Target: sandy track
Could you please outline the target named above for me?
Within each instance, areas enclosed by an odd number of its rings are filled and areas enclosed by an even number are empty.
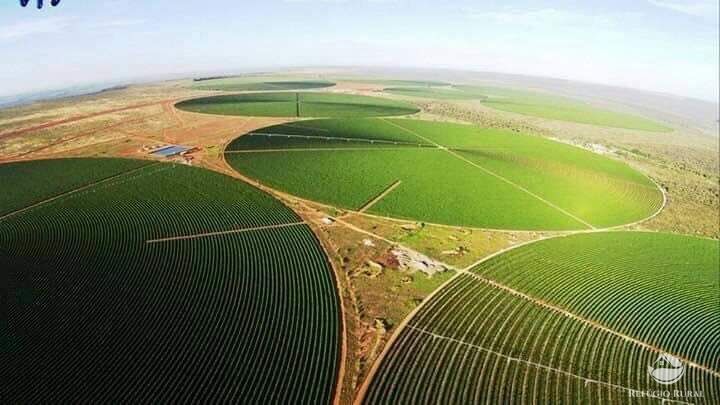
[[[389,186],[380,194],[362,206],[358,211],[358,213],[363,213],[366,211],[390,193],[402,183],[402,180],[397,180]]]
[[[137,104],[113,109],[105,110],[93,113],[83,115],[73,116],[68,118],[52,121],[29,127],[13,130],[8,132],[0,133],[0,139],[11,137],[38,130],[45,129],[82,120],[119,112],[136,109],[157,105],[160,105],[164,103],[170,102],[173,100],[164,100],[158,101]]]
[[[306,222],[295,222],[293,223],[275,225],[263,226],[248,228],[232,229],[231,230],[211,232],[188,235],[184,235],[171,237],[162,238],[147,240],[146,243],[150,244],[164,242],[183,240],[194,239],[206,237],[226,235],[229,234],[242,233],[262,230],[283,228],[302,225],[306,225]]]
[[[30,154],[35,153],[60,145],[70,142],[83,137],[94,135],[102,131],[106,131],[127,125],[133,124],[145,121],[147,119],[158,116],[164,113],[158,113],[156,114],[152,114],[135,119],[124,121],[122,121],[85,132],[69,137],[57,140],[46,145],[26,151],[12,157],[15,158],[22,157]],[[136,135],[132,134],[130,135],[134,136]]]

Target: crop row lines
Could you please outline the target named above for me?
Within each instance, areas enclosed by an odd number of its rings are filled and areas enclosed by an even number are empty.
[[[134,173],[149,167],[157,165],[159,163],[153,163],[145,165],[123,172],[111,176],[85,185],[62,193],[14,211],[6,214],[0,217],[0,221],[44,205],[75,194],[112,181],[126,175]]]
[[[588,325],[619,337],[641,347],[657,353],[661,353],[666,352],[661,349],[628,335],[618,332],[592,320],[587,319],[567,310],[530,296],[526,294],[501,283],[486,278],[478,274],[465,270],[461,270],[463,273],[491,286],[505,291],[541,307],[545,308],[569,318],[575,319]],[[681,355],[670,353],[691,367],[699,369],[720,378],[720,372],[690,360]]]
[[[405,327],[420,333],[434,339],[439,339],[448,341],[455,344],[465,346],[494,355],[504,359],[508,362],[514,362],[521,363],[539,369],[543,369],[552,372],[565,375],[582,381],[586,385],[593,384],[602,385],[613,388],[630,392],[638,391],[638,390],[620,385],[594,379],[577,374],[558,368],[516,357],[510,356],[506,354],[481,346],[467,342],[451,337],[438,334],[410,324]],[[674,400],[670,400],[667,402],[686,404],[690,404],[689,402]],[[650,394],[650,398],[663,399],[664,398]]]

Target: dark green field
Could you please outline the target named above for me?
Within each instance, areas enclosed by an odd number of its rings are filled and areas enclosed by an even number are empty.
[[[211,114],[249,116],[294,117],[370,117],[408,115],[419,111],[415,106],[404,102],[372,97],[332,93],[318,93],[306,92],[302,93],[286,92],[279,93],[258,93],[216,96],[200,98],[185,101],[175,104],[177,108],[188,111]]]
[[[302,90],[332,87],[336,83],[322,80],[286,80],[264,81],[259,82],[252,78],[221,78],[217,79],[199,81],[193,84],[193,88],[205,90],[230,91],[271,91]]]
[[[638,221],[653,214],[662,206],[663,194],[649,179],[624,164],[581,149],[534,136],[523,135],[507,131],[454,124],[405,119],[346,119],[303,121],[265,128],[239,138],[229,144],[225,155],[229,164],[239,171],[272,187],[298,196],[343,208],[359,210],[394,183],[402,182],[387,195],[366,210],[371,214],[443,224],[499,229],[565,230],[609,227]]]
[[[0,395],[3,403],[138,403],[194,401],[244,403],[330,403],[339,363],[339,304],[330,266],[314,234],[293,212],[269,196],[224,175],[180,165],[111,159],[67,159],[1,165],[0,176],[13,191],[0,198],[0,289],[2,293]]]
[[[490,259],[450,282],[422,307],[401,332],[372,380],[364,404],[470,403],[579,403],[662,403],[661,390],[702,392],[703,398],[689,398],[691,403],[716,404],[720,399],[720,315],[718,308],[720,249],[719,242],[675,235],[633,232],[583,234],[546,240],[520,247]],[[647,369],[660,355],[656,349],[681,357],[685,368],[685,375],[674,385],[661,385],[650,378]],[[632,390],[656,392],[649,397],[630,397]]]

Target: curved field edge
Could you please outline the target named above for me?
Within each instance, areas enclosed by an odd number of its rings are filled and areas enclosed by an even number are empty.
[[[587,228],[607,229],[639,223],[657,214],[664,206],[664,193],[651,179],[621,162],[594,154],[583,149],[538,137],[463,125],[404,119],[356,119],[352,120],[312,120],[266,127],[235,139],[225,148],[227,161],[233,168],[278,190],[310,200],[357,212],[363,205],[398,180],[403,180],[399,187],[367,210],[368,214],[405,220],[492,230],[573,230]],[[436,205],[443,201],[442,209]]]
[[[25,370],[25,378],[1,373],[5,398],[31,398],[26,383],[46,382],[44,389],[32,391],[35,399],[70,396],[76,381],[85,381],[94,388],[83,393],[89,398],[146,398],[163,393],[178,398],[199,395],[210,398],[310,400],[329,403],[336,383],[340,332],[336,288],[329,262],[313,232],[295,214],[271,196],[224,175],[180,165],[152,164],[75,189],[65,189],[59,197],[37,205],[35,197],[27,200],[36,206],[0,220],[4,287],[12,290],[8,311],[32,316],[12,317],[3,339],[21,351],[23,355],[8,357],[15,371]],[[80,327],[56,329],[54,312],[64,308],[66,324],[84,318]],[[182,382],[181,376],[198,370],[214,380],[197,379],[197,384]],[[32,357],[52,352],[46,367],[29,369]],[[26,186],[41,190],[43,177],[41,172],[33,179],[26,176]],[[55,310],[50,313],[31,305],[39,299],[53,303]],[[236,350],[249,344],[261,348],[265,341],[276,349],[254,351]],[[314,293],[300,294],[298,286],[319,286]],[[127,361],[136,355],[150,360],[162,353],[162,361]],[[98,355],[111,353],[111,363],[97,363]],[[98,167],[113,161],[102,159],[87,159]],[[102,364],[114,365],[104,372],[92,373]],[[288,334],[277,347],[277,330]],[[58,161],[68,169],[80,160]],[[27,295],[39,287],[36,280],[45,279],[41,291]],[[18,327],[17,322],[48,319]],[[308,310],[292,315],[299,306],[306,306]],[[130,363],[137,373],[124,373]],[[82,348],[83,357],[69,357]],[[74,289],[74,281],[79,281],[84,289]],[[177,330],[172,334],[156,333],[162,330]],[[331,345],[319,343],[330,338]],[[106,385],[112,375],[113,387]],[[289,345],[294,338],[304,340]],[[119,295],[131,299],[118,301]]]
[[[382,98],[341,93],[321,92],[266,92],[262,93],[246,93],[200,97],[181,101],[175,104],[175,108],[182,110],[199,113],[223,115],[279,117],[301,117],[334,118],[398,116],[415,114],[420,111],[416,106],[407,102]]]
[[[269,91],[292,90],[299,90],[316,89],[332,87],[337,84],[331,81],[315,80],[274,80],[256,81],[240,78],[218,78],[196,81],[193,83],[192,88],[204,90],[227,91]]]
[[[389,93],[409,97],[454,101],[476,101],[490,108],[502,111],[533,117],[598,126],[602,127],[655,132],[671,132],[673,129],[652,119],[635,114],[618,112],[592,106],[582,101],[549,94],[505,88],[459,85],[443,87],[393,87],[382,90]]]
[[[589,319],[593,320],[621,333],[635,337],[653,346],[720,372],[720,314],[718,310],[717,293],[720,289],[720,244],[716,241],[671,234],[636,232],[614,232],[585,234],[542,241],[535,244],[530,248],[518,249],[472,268],[472,272]]]
[[[549,244],[564,240],[571,240],[575,238],[610,237],[619,235],[644,238],[651,238],[655,237],[684,239],[696,243],[705,243],[716,244],[714,248],[706,249],[706,253],[714,254],[708,269],[717,268],[718,241],[673,234],[662,234],[646,232],[602,232],[586,231],[568,235],[552,236],[520,244],[495,253],[461,271],[437,289],[409,314],[393,333],[380,357],[373,365],[356,398],[356,403],[413,403],[417,401],[441,402],[456,401],[479,401],[486,393],[490,393],[487,398],[499,401],[526,402],[556,400],[575,402],[595,401],[628,402],[636,403],[637,401],[653,403],[664,398],[655,395],[645,396],[636,388],[648,388],[653,392],[661,391],[666,388],[651,380],[647,374],[646,367],[654,363],[660,349],[628,336],[566,311],[549,300],[541,300],[487,278],[483,274],[473,275],[477,270],[503,260],[514,254],[519,254],[539,244]],[[611,340],[625,351],[621,358],[634,364],[633,368],[625,374],[618,372],[620,381],[605,382],[597,375],[579,375],[552,364],[548,365],[538,362],[544,350],[530,352],[534,357],[526,360],[514,353],[506,354],[502,350],[516,350],[516,344],[512,343],[508,346],[489,348],[459,340],[442,334],[437,335],[432,327],[432,322],[417,326],[413,325],[418,318],[432,319],[429,314],[434,310],[436,316],[441,313],[464,313],[468,311],[477,311],[478,307],[461,309],[446,307],[438,308],[437,303],[447,299],[448,290],[468,284],[481,284],[489,291],[493,291],[499,296],[504,295],[506,300],[521,300],[525,306],[524,312],[518,312],[514,314],[500,313],[501,320],[513,318],[522,319],[530,316],[527,308],[539,309],[546,313],[545,317],[554,317],[557,322],[572,322],[576,323],[574,332],[589,330],[601,335],[603,340]],[[501,368],[501,373],[507,373],[510,364],[522,365],[525,369],[526,382],[528,373],[536,372],[535,384],[529,392],[517,392],[514,381],[510,390],[503,386],[498,388],[498,382],[484,381],[477,386],[475,379],[481,380],[488,365],[486,359],[485,368],[467,365],[464,360],[459,364],[441,363],[442,358],[434,357],[422,359],[421,363],[405,364],[400,368],[386,364],[397,362],[397,359],[388,357],[397,357],[398,346],[406,347],[408,335],[422,335],[434,345],[440,342],[463,346],[465,350],[473,350],[478,352],[471,355],[477,357],[479,353],[489,356],[497,356],[504,361],[494,363]],[[720,397],[720,371],[691,362],[686,367],[686,379],[673,388],[697,393],[699,388],[707,403],[712,403]],[[583,342],[582,334],[575,337],[565,329],[556,327],[542,332],[542,328],[537,330],[537,325],[528,332],[527,327],[518,329],[514,326],[510,329],[502,332],[509,333],[513,330],[529,333],[527,342],[533,334],[544,333],[551,335],[557,333],[555,348],[566,346],[566,342],[575,342],[573,353],[578,354],[578,341]],[[465,388],[462,393],[456,393],[444,382],[439,387],[425,372],[418,374],[423,369],[437,370],[429,375],[437,375],[439,370],[447,370],[439,373]],[[563,358],[565,368],[585,370],[597,372],[596,366],[605,362],[604,357],[593,359],[591,355],[590,361],[591,367],[587,368],[577,364],[577,357],[569,363]],[[538,398],[537,393],[539,381],[547,386],[564,386],[561,390],[554,389],[556,395],[561,391],[573,394],[569,397],[548,397],[547,388]],[[407,394],[408,387],[416,387],[410,391],[413,401],[403,400],[391,395],[395,391]],[[472,300],[473,294],[467,295],[463,298],[454,298],[461,306]],[[468,397],[467,383],[476,384],[475,396]],[[587,386],[598,386],[599,396],[587,392]],[[419,358],[425,355],[421,352],[414,352],[404,358]],[[542,275],[536,277],[524,277],[529,281],[543,281]],[[495,319],[496,325],[490,329],[498,328],[502,331],[506,327]],[[383,393],[392,397],[378,396],[378,387],[385,387]],[[634,359],[627,353],[626,347],[633,347],[630,353],[641,360]],[[558,373],[557,379],[548,380],[548,375]],[[683,403],[683,398],[679,397],[669,401]],[[490,335],[494,344],[500,335]],[[490,310],[486,318],[497,317]],[[456,333],[465,329],[457,329],[462,323],[455,325]],[[640,386],[628,387],[629,382]],[[548,374],[538,380],[540,373]],[[458,375],[448,376],[453,373],[456,368]],[[491,367],[490,371],[495,376],[495,369]],[[716,313],[715,325],[720,317]],[[517,376],[518,370],[509,372]],[[549,347],[547,341],[541,347]],[[394,388],[390,391],[386,391],[389,386]],[[429,311],[425,308],[435,305]],[[480,329],[488,329],[487,324]],[[407,373],[411,376],[398,376]],[[554,356],[557,350],[551,350]],[[715,350],[720,346],[714,344]],[[450,359],[458,359],[455,355]],[[439,368],[438,364],[445,364]],[[464,283],[458,280],[465,279]]]
[[[2,179],[4,188],[13,192],[0,193],[0,218],[15,211],[57,196],[70,190],[79,188],[155,163],[148,161],[114,158],[103,158],[101,160],[73,158],[71,159],[57,159],[33,161],[33,165],[29,165],[25,162],[17,162],[0,165],[2,169]],[[65,163],[72,162],[71,166]]]

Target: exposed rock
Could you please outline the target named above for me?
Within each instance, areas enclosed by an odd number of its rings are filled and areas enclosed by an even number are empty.
[[[390,327],[389,323],[383,318],[375,318],[374,326],[377,332],[382,335],[386,333],[388,328]]]
[[[367,260],[364,264],[363,268],[361,270],[362,274],[370,278],[375,278],[382,274],[384,266],[376,262],[371,260]]]
[[[402,248],[396,247],[391,250],[391,252],[398,261],[400,269],[410,272],[411,274],[419,270],[429,276],[449,270],[449,267],[442,263],[434,260],[420,253]]]

